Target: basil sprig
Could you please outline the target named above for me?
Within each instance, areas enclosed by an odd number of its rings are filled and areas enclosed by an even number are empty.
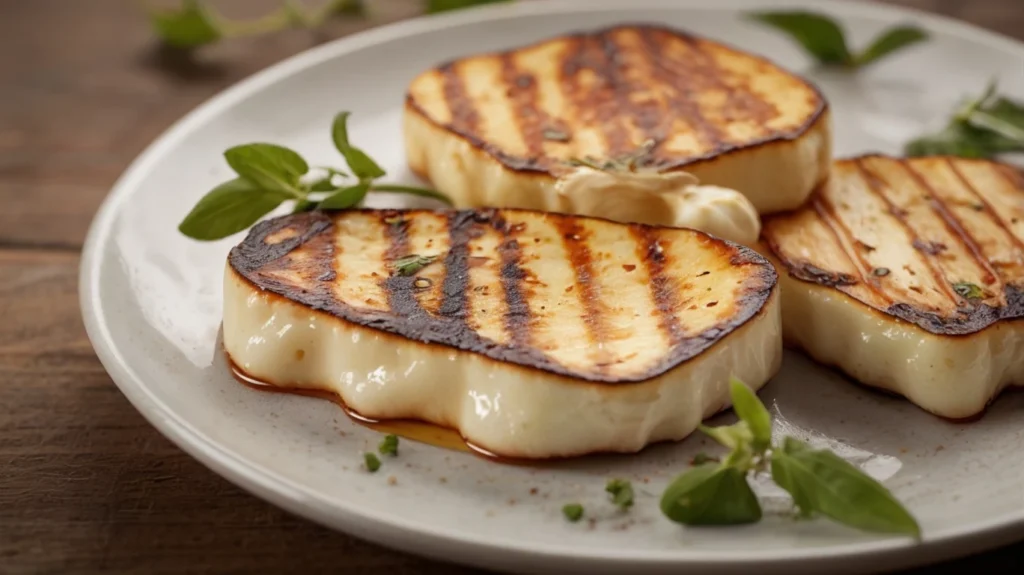
[[[790,494],[800,515],[807,517],[817,514],[846,525],[867,531],[920,536],[920,527],[914,518],[885,487],[849,463],[828,450],[817,450],[792,437],[784,437],[780,443],[772,443],[770,415],[754,392],[734,377],[730,383],[732,405],[740,421],[733,425],[713,428],[701,427],[702,431],[732,451],[719,463],[706,461],[677,477],[664,492],[661,501],[661,510],[670,520],[687,525],[732,525],[758,522],[762,516],[761,506],[748,481],[749,474],[769,472],[774,482]]]
[[[906,144],[905,153],[910,156],[941,155],[951,155],[970,158],[991,158],[1001,154],[1024,151],[1024,104],[997,94],[997,84],[992,80],[981,95],[958,106],[945,128],[935,133],[923,135]]]
[[[752,20],[769,26],[787,34],[821,64],[842,66],[849,68],[860,68],[878,61],[886,56],[928,39],[927,33],[918,27],[907,25],[892,27],[879,34],[863,51],[855,53],[848,45],[845,34],[839,23],[823,14],[806,11],[768,11],[748,13],[748,17]]]
[[[335,117],[332,127],[332,138],[337,149],[345,159],[349,170],[357,179],[355,183],[342,181],[349,175],[345,171],[330,167],[316,169],[320,174],[312,180],[308,178],[311,168],[301,155],[286,147],[265,143],[253,143],[232,147],[224,153],[225,160],[238,176],[216,187],[201,199],[179,225],[179,231],[190,238],[207,241],[221,239],[246,229],[285,202],[294,201],[293,213],[318,209],[346,209],[360,205],[369,192],[395,193],[432,198],[451,205],[451,199],[438,191],[411,186],[376,183],[377,179],[386,175],[386,171],[364,152],[350,143],[347,131],[348,112],[341,112]]]

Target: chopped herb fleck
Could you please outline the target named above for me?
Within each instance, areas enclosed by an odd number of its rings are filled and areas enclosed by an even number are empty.
[[[563,515],[571,522],[577,522],[583,517],[584,511],[582,505],[573,503],[563,506],[562,511]]]
[[[625,509],[632,506],[634,502],[634,492],[631,484],[628,480],[616,479],[610,479],[606,486],[606,491],[611,494],[613,503],[621,509]]]
[[[967,282],[959,282],[954,284],[953,285],[953,289],[957,294],[966,299],[983,299],[985,296],[984,292],[980,287],[975,284]]]
[[[691,459],[690,464],[692,466],[697,466],[712,462],[718,462],[720,458],[713,457],[703,452],[699,452]]]
[[[568,142],[570,139],[570,135],[564,131],[552,128],[543,130],[543,135],[544,139],[551,141],[564,142]]]
[[[378,471],[381,466],[381,463],[379,459],[373,452],[364,453],[364,462],[366,469],[370,472],[374,472]]]
[[[406,276],[413,275],[437,259],[437,256],[423,256],[416,254],[413,254],[396,259],[393,265],[398,275]]]
[[[878,267],[873,269],[872,274],[877,277],[882,277],[886,276],[890,274],[890,269],[883,267]]]
[[[390,434],[385,436],[379,445],[378,450],[380,454],[387,455],[398,456],[398,451],[399,439],[395,434]]]

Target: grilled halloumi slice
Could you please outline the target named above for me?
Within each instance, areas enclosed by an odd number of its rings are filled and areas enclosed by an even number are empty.
[[[674,226],[683,202],[667,202],[663,196],[679,192],[670,187],[660,194],[633,192],[628,178],[607,193],[623,200],[606,201],[566,194],[560,183],[573,175],[578,160],[599,164],[629,165],[661,172],[689,172],[703,184],[735,190],[746,196],[760,214],[796,208],[827,175],[831,159],[831,126],[827,102],[814,86],[764,59],[711,41],[661,27],[637,24],[566,36],[507,52],[475,56],[448,63],[420,74],[409,86],[403,122],[408,161],[412,170],[454,199],[458,207],[511,207],[587,215],[665,226]]]
[[[963,419],[979,415],[1004,387],[1024,385],[1024,324],[1016,320],[1024,316],[1024,180],[1018,169],[991,161],[936,157],[906,159],[874,155],[836,161],[830,180],[798,211],[765,219],[763,230],[764,252],[780,266],[785,338],[820,362],[836,366],[860,382],[901,394],[926,410],[946,418]]]
[[[355,210],[285,216],[258,224],[230,254],[226,270],[223,343],[231,359],[246,375],[273,385],[335,392],[355,412],[370,419],[412,419],[454,428],[472,444],[499,456],[543,458],[599,452],[633,452],[654,441],[680,439],[690,434],[703,419],[729,406],[728,379],[735,375],[757,390],[780,368],[782,344],[775,269],[757,252],[692,230],[629,226],[604,220],[516,210],[417,211]],[[416,258],[437,258],[417,270]]]

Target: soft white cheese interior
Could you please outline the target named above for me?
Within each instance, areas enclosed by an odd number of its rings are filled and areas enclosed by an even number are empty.
[[[475,445],[501,456],[531,458],[570,456],[596,452],[634,452],[654,441],[682,439],[693,432],[702,420],[729,406],[728,378],[735,375],[757,390],[779,370],[782,356],[779,299],[775,290],[757,315],[700,355],[657,377],[638,383],[590,383],[498,361],[439,345],[427,345],[337,319],[257,288],[228,267],[225,275],[223,343],[233,362],[250,376],[279,386],[334,391],[353,411],[372,419],[412,418],[453,428]]]
[[[980,332],[964,336],[948,336],[931,334],[911,324],[872,309],[837,290],[794,279],[783,271],[779,279],[784,317],[784,337],[787,343],[796,345],[822,364],[839,367],[851,377],[865,384],[899,393],[928,412],[951,419],[964,419],[976,416],[1006,387],[1024,385],[1024,326],[1019,322],[996,324]]]

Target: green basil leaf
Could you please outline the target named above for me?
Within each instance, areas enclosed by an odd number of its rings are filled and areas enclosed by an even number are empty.
[[[302,195],[297,189],[300,177],[308,172],[309,166],[299,154],[292,150],[278,145],[262,143],[255,143],[236,146],[225,151],[224,155],[229,165],[241,176],[250,180],[262,188],[269,190],[282,191],[297,197]]]
[[[330,192],[339,189],[332,182],[333,177],[331,174],[313,182],[310,186],[310,191],[319,192]]]
[[[855,59],[856,65],[866,65],[874,62],[892,53],[928,39],[928,34],[922,29],[912,26],[901,26],[889,29],[878,36],[865,51],[858,55]]]
[[[252,182],[243,178],[238,178],[219,185],[203,197],[179,225],[179,231],[189,237],[199,240],[218,240],[247,229],[263,216],[291,197],[281,192],[259,188]]]
[[[427,7],[427,13],[436,13],[467,8],[472,6],[510,1],[508,0],[428,0]]]
[[[181,48],[190,48],[212,43],[218,41],[222,36],[216,20],[197,0],[183,0],[181,7],[176,10],[168,10],[150,9],[150,20],[155,32],[162,41],[169,45]]]
[[[346,209],[354,206],[360,203],[365,197],[369,188],[369,182],[363,182],[352,186],[344,188],[322,200],[318,206],[322,209]]]
[[[352,146],[349,142],[347,130],[347,120],[350,112],[343,112],[336,115],[332,127],[332,136],[335,146],[345,159],[349,167],[356,176],[361,179],[375,179],[387,174],[380,166],[361,150]]]
[[[393,185],[387,184],[385,185],[374,185],[371,190],[375,192],[398,193],[429,198],[441,201],[450,206],[454,205],[453,201],[446,195],[438,191],[430,189],[400,185]]]
[[[775,28],[787,34],[822,64],[851,64],[853,59],[846,43],[843,31],[835,21],[825,15],[802,11],[781,11],[779,12],[755,12],[748,15],[754,20]]]
[[[922,136],[912,140],[905,145],[904,152],[909,156],[948,155],[970,158],[990,158],[999,154],[1020,151],[1024,151],[1024,143],[1016,142],[997,133],[970,125],[964,121],[953,120],[945,129],[936,133]]]
[[[746,423],[751,434],[751,440],[753,449],[758,452],[762,452],[770,446],[772,435],[772,427],[770,414],[755,393],[743,382],[733,377],[730,381],[731,398],[734,410],[739,418]]]
[[[318,206],[318,202],[306,199],[302,199],[297,201],[292,211],[293,214],[306,212],[311,211]]]
[[[796,505],[803,515],[818,513],[848,526],[874,532],[908,534],[919,538],[920,528],[916,520],[892,495],[884,486],[829,450],[815,450],[794,438],[786,437],[781,450],[773,451],[771,467],[774,482],[791,494]]]
[[[966,119],[974,127],[988,130],[1014,142],[1020,146],[1024,146],[1024,106],[1005,98],[999,98],[990,104],[984,105],[975,109]]]
[[[758,522],[762,516],[761,507],[747,480],[745,472],[732,467],[706,463],[684,473],[674,479],[663,494],[660,505],[663,514],[674,522],[690,525],[731,525]]]

